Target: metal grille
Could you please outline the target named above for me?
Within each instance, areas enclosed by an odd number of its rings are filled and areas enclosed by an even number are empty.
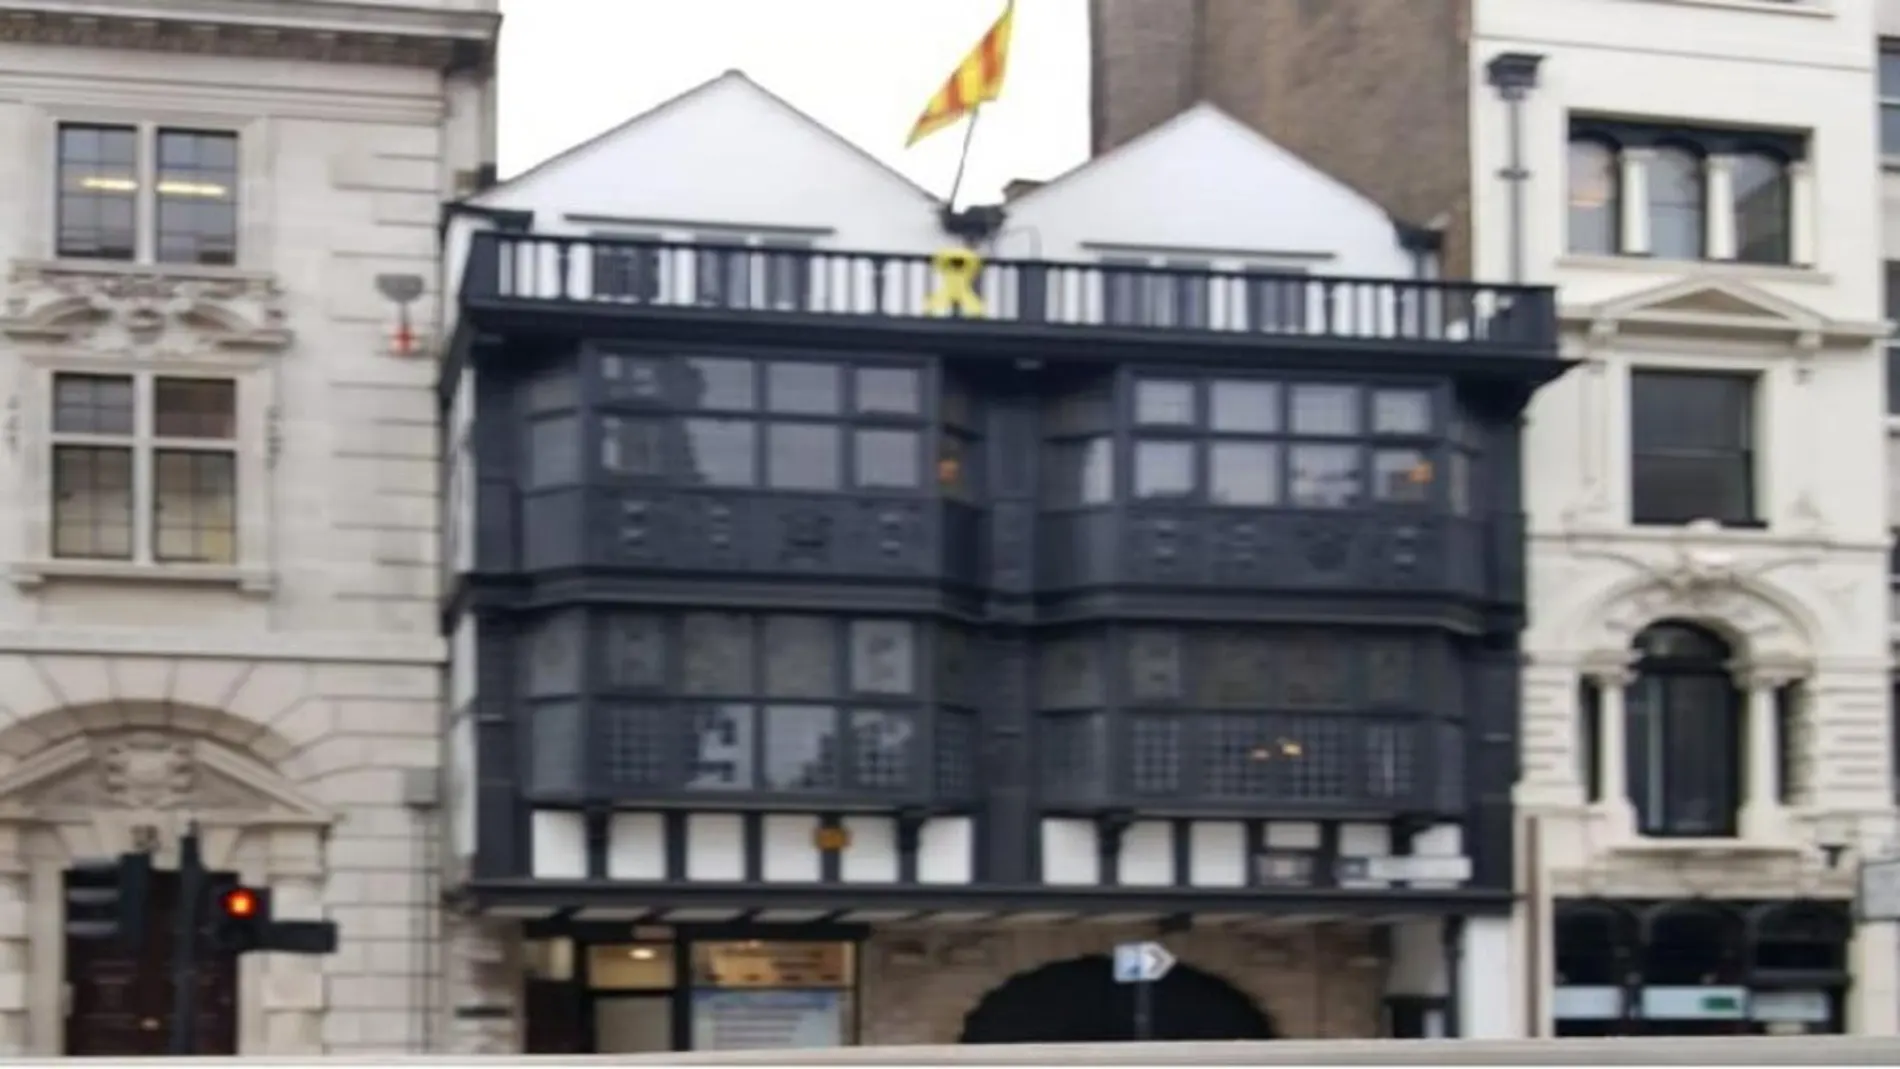
[[[1175,794],[1181,787],[1184,730],[1182,717],[1169,715],[1132,716],[1130,723],[1131,773],[1133,790],[1138,794],[1151,795]]]
[[[936,777],[938,794],[952,798],[963,798],[974,795],[976,750],[978,735],[977,721],[974,714],[956,710],[941,709],[936,716]]]
[[[868,788],[902,789],[914,782],[913,768],[916,749],[916,722],[912,714],[886,710],[857,710],[851,714],[852,762],[851,774],[856,785]]]
[[[1042,720],[1042,736],[1038,762],[1045,793],[1053,799],[1072,799],[1089,797],[1101,791],[1105,770],[1105,727],[1102,713],[1047,716]]]
[[[670,727],[680,713],[666,706],[642,704],[615,704],[601,707],[598,714],[603,726],[597,744],[604,747],[605,769],[610,783],[628,787],[662,785],[671,770],[676,773],[679,754],[670,744],[674,736]]]

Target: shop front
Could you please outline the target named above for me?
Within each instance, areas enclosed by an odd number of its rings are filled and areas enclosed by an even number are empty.
[[[1557,1037],[1841,1034],[1846,1031],[1845,1004],[1851,981],[1847,959],[1854,928],[1846,902],[1797,899],[1761,902],[1696,899],[1664,901],[1591,899],[1558,901],[1554,935],[1556,973],[1552,1014]]]

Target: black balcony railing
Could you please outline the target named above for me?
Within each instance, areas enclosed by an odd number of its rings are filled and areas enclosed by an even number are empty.
[[[461,299],[466,308],[544,305],[681,314],[693,311],[807,317],[910,319],[953,317],[1001,324],[1264,335],[1279,337],[1465,346],[1555,355],[1556,329],[1553,293],[1548,287],[1506,286],[1424,279],[1337,277],[1276,271],[1228,271],[990,259],[964,274],[982,306],[943,307],[946,273],[931,256],[797,248],[730,246],[488,231],[475,234],[463,268]]]

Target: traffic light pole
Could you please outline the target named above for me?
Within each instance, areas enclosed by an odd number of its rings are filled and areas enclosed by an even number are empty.
[[[206,875],[200,848],[198,823],[193,820],[179,841],[179,867],[180,885],[176,937],[173,953],[173,1001],[170,1055],[187,1056],[195,1052],[198,992],[197,961],[202,901],[205,897]]]

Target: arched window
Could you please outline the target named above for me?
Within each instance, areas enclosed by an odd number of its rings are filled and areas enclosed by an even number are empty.
[[[1730,837],[1736,834],[1741,778],[1740,693],[1730,675],[1733,652],[1725,641],[1703,628],[1680,622],[1663,622],[1646,629],[1636,638],[1637,674],[1627,700],[1627,776],[1630,796],[1642,834],[1658,837]]]
[[[1786,264],[1791,260],[1789,182],[1785,160],[1767,153],[1757,152],[1734,157],[1732,167],[1733,202],[1736,260],[1749,263]]]
[[[1656,257],[1674,259],[1700,259],[1706,255],[1704,169],[1701,157],[1686,148],[1667,146],[1656,149],[1648,170],[1648,199],[1650,234],[1650,252]]]
[[[1571,252],[1614,255],[1620,248],[1620,164],[1614,147],[1596,138],[1578,138],[1570,142],[1568,165],[1568,247]]]

